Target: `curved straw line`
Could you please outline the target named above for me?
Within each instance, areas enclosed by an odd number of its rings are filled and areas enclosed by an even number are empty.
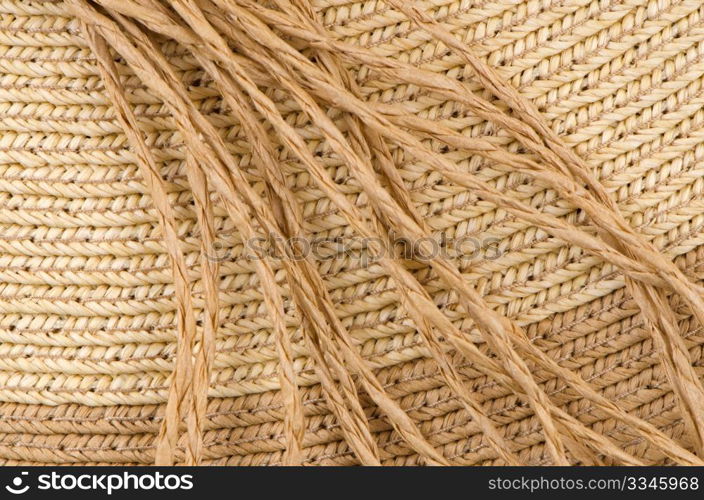
[[[368,431],[365,417],[361,405],[358,401],[354,384],[344,368],[340,356],[333,347],[323,344],[324,348],[317,347],[316,341],[309,340],[309,344],[313,343],[314,357],[322,369],[319,373],[334,407],[338,408],[338,414],[343,426],[352,429],[353,434],[348,435],[348,441],[361,450],[360,456],[364,463],[378,464],[378,454],[375,450],[375,444]],[[290,440],[300,438],[301,430],[294,427],[295,405],[289,411],[292,422],[289,430],[299,434],[288,437],[287,462],[292,463],[296,460],[295,455],[296,450],[302,446],[297,443],[291,444]],[[280,324],[276,335],[278,347],[284,350],[288,349],[285,345],[288,341],[285,330],[285,325]],[[336,390],[334,377],[328,368],[329,363],[335,367],[342,389],[342,395]],[[264,266],[259,272],[269,276],[269,281],[273,280],[273,273]],[[277,301],[277,295],[265,289],[266,296],[271,301]],[[307,323],[315,325],[324,324],[325,320],[318,317]],[[168,68],[168,62],[162,58],[158,61],[161,68]],[[344,403],[345,398],[352,403],[350,410]],[[280,356],[290,359],[290,354],[280,352]],[[302,290],[303,286],[299,284],[293,289]],[[298,389],[291,387],[291,396]],[[262,265],[261,258],[256,261],[258,266]],[[241,185],[245,181],[241,180],[235,185]],[[313,293],[307,292],[306,296],[313,296]],[[282,377],[282,384],[286,383],[286,379]],[[310,328],[304,325],[304,332]],[[326,351],[328,359],[324,360]],[[363,419],[363,423],[358,422]],[[296,424],[300,427],[301,423]]]
[[[260,274],[266,304],[274,320],[274,328],[279,337],[287,335],[283,315],[283,304],[277,289],[273,273],[268,265],[263,260],[257,260],[257,269]],[[182,407],[167,407],[167,417],[165,421],[176,421],[176,427],[168,427],[169,432],[160,433],[157,443],[157,464],[172,464],[175,451],[175,442],[178,438],[178,421],[180,423]],[[198,461],[201,446],[194,442],[195,436],[200,435],[201,440],[205,417],[205,405],[201,402],[198,406],[194,406],[189,417],[195,420],[194,430],[189,425],[189,445],[187,449],[187,463],[192,464]],[[244,234],[251,238],[257,236],[246,215],[246,209],[238,203],[231,203],[234,209],[230,214],[240,227]],[[78,15],[89,25],[94,19],[88,5],[74,2]],[[190,372],[190,352],[188,358],[176,366],[175,373]],[[134,127],[125,132],[131,134],[138,128],[135,120],[133,123],[126,122],[128,127]],[[147,149],[147,155],[141,160],[154,163],[150,154]],[[175,390],[177,396],[169,400],[178,400],[184,398],[179,391]],[[207,383],[204,390],[201,382],[201,390],[207,391]],[[190,161],[189,169],[195,165]],[[190,307],[191,315],[194,308]],[[189,340],[185,337],[179,340]],[[142,141],[142,147],[146,147]],[[180,385],[174,385],[177,389]]]
[[[125,96],[116,67],[108,50],[105,40],[84,23],[83,27],[90,45],[96,57],[106,90],[112,99],[117,117],[132,145],[140,171],[150,191],[164,235],[164,240],[171,255],[178,315],[178,344],[176,361],[172,374],[173,380],[170,388],[165,417],[161,426],[155,462],[159,465],[169,465],[173,464],[178,439],[182,408],[192,404],[193,391],[191,355],[195,336],[195,320],[191,299],[187,267],[180,246],[180,240],[175,225],[175,218],[167,196],[166,187],[152,155],[141,134],[137,120]],[[201,447],[198,441],[202,441],[202,434],[189,428],[189,437],[186,452],[186,463],[190,465],[195,464]]]
[[[213,247],[213,238],[214,230],[212,218],[212,209],[207,188],[207,180],[203,172],[194,161],[194,156],[189,152],[187,156],[188,167],[187,172],[188,178],[196,203],[198,222],[201,228],[203,237],[201,244],[201,260],[206,306],[202,345],[195,359],[196,363],[194,380],[195,392],[194,405],[187,417],[194,420],[189,426],[189,430],[193,429],[202,435],[202,430],[205,425],[204,418],[207,402],[207,391],[211,364],[214,353],[214,343],[218,312],[217,301],[217,261],[209,256]],[[286,440],[286,455],[284,462],[289,465],[296,465],[302,463],[302,444],[305,428],[301,398],[296,384],[290,343],[284,322],[277,322],[275,329],[276,345],[279,356],[279,371],[282,394],[288,410],[285,415],[284,425]],[[264,287],[265,301],[276,308],[278,293],[270,287]],[[202,445],[202,436],[198,443]],[[200,456],[200,449],[196,456]]]
[[[206,424],[206,415],[208,400],[208,392],[213,363],[215,356],[216,338],[219,321],[219,288],[218,284],[219,266],[217,259],[213,259],[210,253],[215,247],[215,225],[212,202],[210,198],[207,179],[202,170],[198,167],[196,159],[191,153],[187,153],[187,175],[193,195],[198,225],[201,231],[200,259],[201,265],[201,278],[204,296],[203,326],[201,332],[199,349],[195,355],[194,366],[193,407],[188,417],[192,420],[187,424],[193,427],[200,436],[197,440],[198,448],[195,454],[197,466],[202,456],[203,434]]]

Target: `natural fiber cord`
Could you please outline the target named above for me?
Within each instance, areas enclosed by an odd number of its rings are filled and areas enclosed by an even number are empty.
[[[0,462],[4,464],[223,465],[704,465],[704,5],[698,0],[0,0]]]

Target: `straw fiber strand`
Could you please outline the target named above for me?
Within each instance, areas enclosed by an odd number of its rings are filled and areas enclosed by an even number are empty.
[[[416,0],[270,0],[0,0],[0,464],[436,465],[517,465],[704,464],[704,148],[702,96],[704,77],[704,7],[696,0]]]

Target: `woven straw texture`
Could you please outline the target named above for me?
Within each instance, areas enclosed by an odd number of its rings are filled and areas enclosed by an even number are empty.
[[[346,361],[359,409],[341,388],[344,403],[337,414],[304,331],[307,327],[292,296],[290,274],[281,259],[269,259],[285,316],[278,319],[269,310],[259,262],[244,256],[247,235],[212,182],[196,189],[187,165],[204,159],[190,154],[171,108],[137,73],[128,53],[96,23],[94,32],[79,9],[120,9],[119,2],[0,0],[0,464],[150,464],[157,460],[160,429],[169,463],[189,462],[188,410],[177,411],[176,445],[169,450],[168,407],[179,350],[179,292],[157,199],[174,215],[173,236],[182,255],[197,338],[208,328],[206,266],[217,266],[217,315],[203,413],[197,463],[225,465],[272,465],[285,463],[290,435],[299,436],[298,461],[307,465],[529,464],[700,463],[703,434],[696,400],[704,373],[704,336],[685,292],[674,293],[654,278],[639,289],[637,268],[627,280],[623,266],[509,211],[391,140],[382,143],[407,193],[417,221],[444,248],[458,241],[471,244],[446,259],[491,310],[521,328],[544,362],[517,349],[517,361],[490,343],[462,304],[463,295],[424,259],[396,259],[449,321],[433,323],[435,345],[420,332],[400,284],[359,239],[360,233],[266,117],[254,114],[273,145],[276,165],[299,207],[305,234],[322,242],[312,260],[327,290],[336,315],[381,389],[408,419],[393,413]],[[519,114],[478,79],[459,50],[447,46],[432,29],[452,35],[537,108],[552,132],[584,161],[627,223],[694,285],[704,278],[704,95],[704,7],[701,0],[423,0],[406,12],[402,2],[315,0],[310,4],[329,39],[457,81],[510,117]],[[501,193],[598,241],[609,241],[574,200],[508,162],[494,161],[433,133],[478,138],[508,154],[543,165],[544,159],[507,131],[441,91],[350,58],[342,60],[358,95],[441,158]],[[265,200],[269,186],[254,163],[252,141],[199,55],[145,23],[195,107],[217,131],[255,193]],[[291,92],[249,57],[243,66],[326,172],[340,196],[371,220],[377,208],[351,166]],[[143,144],[158,174],[149,181],[106,78],[96,46],[112,54],[121,92],[140,127]],[[651,330],[639,304],[666,304],[688,364]],[[357,152],[364,149],[343,104],[322,106]],[[281,342],[275,331],[283,318],[295,384],[282,393]],[[283,32],[282,39],[323,68],[323,46]],[[464,334],[466,351],[485,355],[483,366],[449,341],[451,325]],[[213,240],[204,242],[202,202],[211,199]],[[583,382],[581,392],[548,366],[548,359]],[[287,416],[296,413],[293,397],[301,400],[304,430]],[[278,10],[274,1],[258,19],[271,26]],[[618,251],[645,269],[650,263],[641,255]],[[435,18],[426,30],[408,16]],[[438,127],[423,133],[414,116]],[[345,387],[334,369],[332,386]],[[380,228],[394,224],[381,217]]]

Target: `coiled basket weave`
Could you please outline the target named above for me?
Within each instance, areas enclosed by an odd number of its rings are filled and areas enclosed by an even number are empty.
[[[704,246],[704,4],[699,0],[0,0],[0,463],[8,464],[405,465],[704,464]]]

